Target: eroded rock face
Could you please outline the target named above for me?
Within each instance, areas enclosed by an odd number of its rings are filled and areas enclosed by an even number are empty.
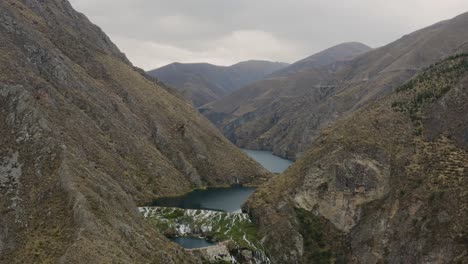
[[[84,263],[106,263],[115,262],[138,263],[156,262],[167,263],[195,263],[200,261],[168,243],[161,234],[151,229],[138,213],[137,204],[149,201],[159,196],[180,194],[193,188],[213,185],[227,185],[238,180],[242,183],[260,183],[270,176],[257,164],[225,139],[220,133],[184,101],[173,96],[167,89],[146,76],[132,65],[103,32],[64,0],[0,0],[0,242],[0,263],[36,263],[45,262]]]
[[[284,263],[313,263],[323,261],[344,261],[352,263],[454,263],[467,261],[465,237],[468,218],[466,190],[468,151],[459,132],[467,130],[465,122],[462,126],[458,120],[464,120],[468,111],[466,103],[461,104],[459,98],[466,98],[468,91],[468,55],[464,54],[448,58],[429,68],[393,94],[345,119],[323,132],[306,155],[300,159],[283,174],[275,178],[257,190],[249,200],[246,208],[259,226],[261,235],[273,262]],[[432,122],[442,116],[447,119],[439,123]],[[450,120],[459,125],[456,130],[450,124]]]
[[[217,263],[221,262],[230,263],[236,263],[236,262],[235,258],[231,255],[231,253],[229,249],[229,245],[230,241],[226,241],[212,246],[198,249],[194,249],[188,250],[193,254],[197,255],[206,263]]]
[[[319,169],[314,168],[304,176],[304,183],[294,196],[294,200],[301,209],[314,210],[334,224],[337,229],[344,231],[350,231],[359,220],[360,216],[359,206],[381,198],[387,194],[389,190],[388,186],[389,168],[385,168],[382,164],[375,160],[366,159],[364,155],[355,155],[355,157],[347,157],[342,160],[335,160],[336,164],[331,160],[321,160],[320,163],[330,165],[326,168]],[[341,156],[336,154],[335,158]]]
[[[3,195],[8,196],[13,195],[11,207],[13,210],[16,206],[15,200],[18,199],[17,194],[19,181],[22,174],[22,169],[21,171],[22,164],[18,163],[18,159],[19,153],[15,152],[10,156],[4,156],[0,161],[0,190],[5,194]]]
[[[7,210],[12,211],[18,210],[18,203],[21,202],[19,194],[20,186],[20,178],[22,174],[21,165],[18,160],[19,153],[15,152],[10,155],[3,156],[0,160],[0,193],[4,198],[3,205]],[[5,245],[9,242],[5,239],[8,235],[8,229],[0,227],[1,232],[0,235],[0,253],[1,255],[7,245]],[[15,218],[19,221],[21,219]]]

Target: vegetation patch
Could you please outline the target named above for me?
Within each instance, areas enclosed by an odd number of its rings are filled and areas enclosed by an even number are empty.
[[[463,54],[459,54],[448,58],[430,66],[420,74],[408,82],[397,89],[397,94],[399,99],[395,100],[391,105],[394,110],[408,114],[415,127],[415,135],[422,135],[422,109],[425,104],[431,103],[439,99],[454,87],[462,75],[468,72],[468,54]]]
[[[337,230],[330,230],[330,226],[326,222],[326,220],[315,215],[311,212],[301,208],[295,208],[296,216],[300,226],[299,230],[303,238],[304,250],[304,254],[303,258],[305,263],[321,263],[325,264],[334,263],[345,263],[345,256],[340,248],[342,247],[342,236]]]
[[[141,207],[140,211],[145,217],[151,223],[159,230],[168,237],[181,236],[191,236],[204,237],[215,242],[220,242],[230,240],[236,243],[236,247],[242,249],[249,249],[255,252],[259,251],[263,252],[264,250],[257,233],[257,227],[252,222],[247,214],[197,209],[186,209],[167,207]]]

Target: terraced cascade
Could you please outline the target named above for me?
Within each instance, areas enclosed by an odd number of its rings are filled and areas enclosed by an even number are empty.
[[[160,232],[186,249],[186,251],[201,257],[204,263],[272,263],[265,253],[265,249],[258,233],[257,226],[252,222],[249,215],[241,212],[241,206],[254,191],[254,187],[232,186],[228,188],[215,188],[199,189],[178,197],[159,197],[147,206],[138,208],[142,215]],[[242,150],[258,162],[266,169],[274,173],[280,173],[287,169],[293,162],[275,156],[271,153],[266,151]],[[212,242],[216,245],[209,246]]]
[[[197,209],[186,209],[170,207],[140,207],[139,209],[142,214],[151,224],[168,237],[198,237],[207,239],[209,241],[221,243],[211,247],[189,250],[204,257],[208,262],[217,263],[223,262],[234,263],[271,263],[264,251],[264,249],[257,235],[257,231],[256,227],[249,218],[249,214]]]

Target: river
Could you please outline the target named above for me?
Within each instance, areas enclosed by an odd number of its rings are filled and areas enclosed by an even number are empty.
[[[274,155],[272,153],[268,151],[263,151],[253,150],[241,149],[248,155],[259,163],[268,170],[274,173],[280,173],[284,171],[292,164],[294,162]]]

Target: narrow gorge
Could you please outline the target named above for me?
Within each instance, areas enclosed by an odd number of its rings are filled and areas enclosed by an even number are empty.
[[[246,1],[22,0],[0,0],[0,264],[141,264],[346,264],[468,264],[468,12],[467,1],[359,1]]]

